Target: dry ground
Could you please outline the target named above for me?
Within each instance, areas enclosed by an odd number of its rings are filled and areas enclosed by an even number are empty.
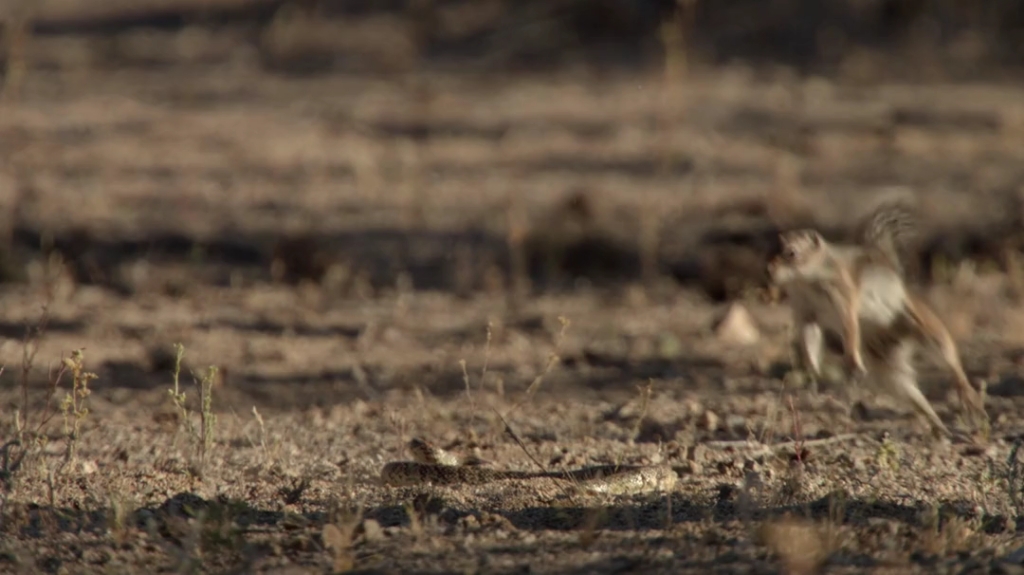
[[[9,445],[0,570],[12,572],[323,572],[344,566],[367,572],[830,572],[1020,572],[1024,567],[1000,561],[1024,543],[1011,499],[1008,457],[1022,425],[1017,351],[1024,342],[1012,276],[967,268],[927,289],[962,343],[968,372],[989,382],[992,441],[983,448],[930,441],[921,425],[883,400],[865,399],[849,417],[830,393],[815,397],[782,384],[788,357],[785,308],[745,297],[762,337],[745,346],[717,337],[712,326],[725,309],[692,287],[657,278],[644,290],[634,269],[617,281],[566,282],[518,299],[509,295],[505,246],[520,239],[515,217],[557,228],[542,212],[581,189],[617,234],[644,234],[656,222],[685,245],[693,231],[733,220],[710,214],[720,207],[762,200],[783,220],[788,210],[810,210],[823,225],[842,226],[870,187],[906,183],[921,194],[929,217],[951,223],[1001,209],[991,198],[1020,185],[1024,163],[1024,95],[1018,88],[993,86],[842,86],[822,80],[757,79],[739,69],[701,73],[666,97],[655,76],[524,78],[429,78],[425,90],[411,81],[346,78],[283,79],[241,66],[223,69],[32,72],[19,101],[6,103],[0,116],[5,211],[13,215],[15,255],[0,307],[3,439],[14,438],[20,420],[29,452]],[[673,493],[607,500],[570,494],[551,482],[388,490],[374,483],[377,471],[417,435],[506,468],[565,467],[604,462],[669,462],[681,473]],[[48,371],[78,347],[96,378],[69,464],[60,410],[40,432]],[[171,399],[174,342],[186,346],[182,381],[191,425],[201,427],[191,371],[214,365],[212,440],[204,454]],[[956,425],[956,403],[945,373],[927,369],[923,382],[944,419]],[[35,340],[28,410],[21,396],[22,334],[44,314],[48,321]],[[332,246],[314,281],[279,281],[321,244]],[[832,440],[773,455],[725,441],[790,442],[794,437]],[[636,239],[666,261],[674,249],[656,233]],[[272,257],[275,240],[296,233],[308,241]],[[40,254],[55,237],[69,266]],[[52,404],[57,407],[70,383],[66,374]]]

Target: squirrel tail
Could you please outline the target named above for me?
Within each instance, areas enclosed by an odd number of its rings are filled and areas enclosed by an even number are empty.
[[[881,250],[898,270],[904,271],[904,262],[906,251],[911,244],[918,236],[921,230],[919,213],[910,200],[900,197],[886,198],[876,204],[863,220],[859,232],[860,238],[866,245],[873,246]]]

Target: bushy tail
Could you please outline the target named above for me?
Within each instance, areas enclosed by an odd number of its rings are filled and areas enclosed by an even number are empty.
[[[897,198],[883,201],[876,205],[863,220],[858,234],[861,240],[867,245],[873,246],[881,250],[898,270],[903,273],[906,252],[920,232],[920,218],[917,210],[907,199]]]

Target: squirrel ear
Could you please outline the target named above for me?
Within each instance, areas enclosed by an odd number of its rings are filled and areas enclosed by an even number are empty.
[[[819,232],[815,231],[812,231],[811,237],[812,241],[815,246],[820,246],[823,241],[823,239]]]

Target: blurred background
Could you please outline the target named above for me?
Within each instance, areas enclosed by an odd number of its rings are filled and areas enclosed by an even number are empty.
[[[264,67],[281,71],[394,73],[439,67],[451,72],[551,72],[573,66],[595,72],[617,69],[646,69],[664,64],[666,41],[687,58],[708,66],[744,64],[772,69],[787,67],[798,73],[885,76],[981,78],[1011,72],[1019,66],[1024,9],[1010,0],[975,2],[963,0],[845,0],[824,4],[808,0],[703,2],[696,0],[570,0],[509,2],[501,0],[294,0],[106,0],[90,2],[79,0],[8,0],[4,5],[7,21],[15,28],[26,24],[42,45],[26,56],[30,66],[71,66],[73,61],[108,67],[116,65],[213,65],[257,55]]]
[[[781,228],[814,224],[832,238],[847,235],[875,192],[900,189],[918,199],[927,224],[911,266],[918,281],[951,286],[965,262],[1006,281],[988,289],[1016,298],[1024,154],[1024,100],[1019,86],[1024,40],[1024,5],[1012,0],[772,0],[380,0],[5,0],[1,5],[3,85],[0,131],[0,199],[4,223],[0,275],[5,291],[0,359],[20,359],[24,332],[47,302],[49,353],[91,342],[103,385],[142,387],[151,377],[166,378],[170,341],[183,341],[248,393],[262,384],[317,383],[307,401],[320,402],[330,390],[367,394],[416,382],[440,392],[462,388],[454,357],[484,342],[486,325],[505,322],[530,338],[559,331],[550,318],[587,300],[655,313],[637,324],[643,344],[623,344],[624,366],[653,349],[671,358],[710,328],[705,316],[727,301],[764,302],[764,263]],[[1016,346],[1008,316],[977,305],[949,320],[960,337],[984,327]],[[603,328],[593,324],[566,343],[590,363]],[[543,365],[546,353],[497,336],[511,371],[524,353]],[[651,373],[678,375],[678,362]],[[657,317],[657,303],[682,315]],[[437,373],[423,380],[424,364]]]

